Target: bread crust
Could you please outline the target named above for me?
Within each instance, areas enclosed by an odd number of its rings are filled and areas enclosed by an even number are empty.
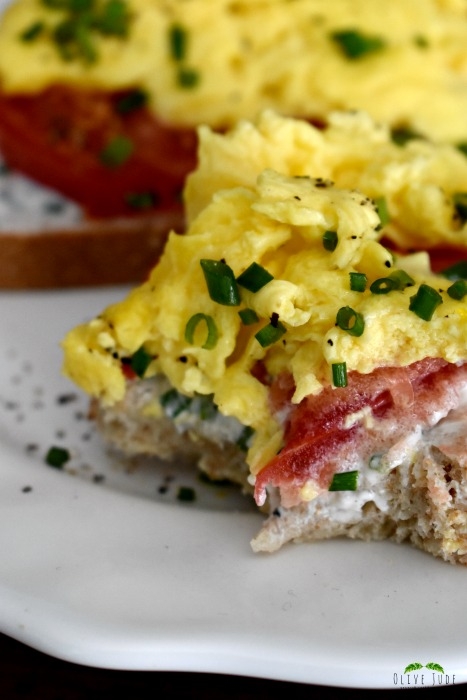
[[[27,232],[0,232],[0,288],[12,290],[82,287],[132,283],[144,281],[162,252],[169,231],[183,232],[185,225],[182,210],[173,209],[158,213],[154,216],[89,221],[68,229],[42,230]]]

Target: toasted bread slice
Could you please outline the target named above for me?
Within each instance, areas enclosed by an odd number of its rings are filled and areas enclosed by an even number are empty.
[[[0,288],[8,289],[59,288],[132,283],[144,280],[158,258],[170,229],[182,232],[184,225],[182,212],[173,209],[150,217],[94,220],[73,225],[67,228],[14,231],[0,231]]]

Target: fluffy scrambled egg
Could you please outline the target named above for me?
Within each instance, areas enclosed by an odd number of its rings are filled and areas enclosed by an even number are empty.
[[[5,93],[37,92],[52,84],[61,83],[108,90],[139,87],[147,91],[151,108],[163,121],[191,126],[202,122],[214,127],[230,127],[240,118],[254,119],[266,107],[294,117],[320,117],[335,109],[365,109],[377,119],[396,125],[406,125],[435,140],[466,141],[465,116],[467,112],[467,13],[464,0],[395,0],[391,2],[360,0],[201,0],[114,0],[113,20],[100,32],[98,22],[80,21],[78,34],[69,23],[69,12],[38,0],[15,0],[0,22],[0,81]],[[94,13],[98,15],[109,4],[108,0],[94,0]]]
[[[282,432],[271,412],[267,387],[255,376],[254,368],[260,360],[271,377],[290,370],[295,380],[295,402],[333,382],[333,365],[367,374],[379,366],[403,366],[428,357],[441,357],[453,363],[467,359],[467,304],[462,291],[453,298],[450,279],[432,274],[426,252],[395,256],[380,241],[390,231],[407,245],[422,236],[432,219],[449,241],[451,235],[465,236],[447,181],[450,168],[451,181],[467,190],[467,164],[455,148],[416,143],[401,148],[392,144],[387,130],[373,124],[366,114],[335,114],[328,132],[321,132],[307,123],[266,113],[258,124],[245,123],[224,137],[203,130],[203,158],[186,191],[187,203],[193,213],[186,235],[171,234],[163,255],[146,282],[86,324],[73,329],[64,339],[65,373],[81,387],[107,405],[120,401],[125,393],[125,375],[122,363],[140,352],[149,360],[143,377],[161,373],[184,395],[212,395],[221,412],[256,431],[247,459],[255,474],[279,448]],[[227,298],[220,299],[211,288],[203,260],[223,290],[229,281]],[[426,291],[433,302],[427,315],[418,311],[414,302]],[[234,180],[234,186],[215,190],[223,176]],[[382,205],[387,196],[391,223],[387,225]],[[241,276],[253,266],[253,284]]]

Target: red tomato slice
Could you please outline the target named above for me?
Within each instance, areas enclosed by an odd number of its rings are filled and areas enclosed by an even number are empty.
[[[325,388],[319,395],[307,397],[298,405],[289,405],[290,412],[284,434],[284,447],[277,456],[256,475],[255,497],[258,504],[262,506],[266,497],[266,486],[279,487],[283,505],[290,506],[300,502],[300,490],[310,479],[319,491],[327,490],[334,474],[344,464],[358,464],[359,459],[367,460],[374,452],[386,450],[419,425],[429,426],[434,419],[438,420],[439,412],[447,412],[456,405],[458,400],[457,387],[467,380],[467,365],[459,366],[437,359],[428,358],[404,368],[379,368],[365,376],[351,371],[347,388]],[[284,402],[278,400],[278,391],[276,386],[272,391],[275,406],[283,410]],[[289,392],[288,383],[281,378],[282,386]],[[365,424],[365,411],[371,422]]]
[[[90,216],[99,217],[138,214],[174,207],[181,208],[181,193],[186,175],[196,166],[197,133],[191,129],[177,129],[157,121],[143,104],[126,112],[121,112],[122,99],[132,92],[114,94],[55,86],[35,95],[8,96],[0,94],[0,149],[7,163],[33,179],[58,191],[81,204]],[[131,153],[120,165],[108,166],[101,161],[102,153],[116,139],[122,139],[131,146]]]

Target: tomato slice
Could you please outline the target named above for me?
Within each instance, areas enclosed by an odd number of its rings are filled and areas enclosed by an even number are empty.
[[[265,502],[267,486],[279,487],[283,506],[291,506],[301,502],[300,489],[310,480],[318,493],[327,490],[335,472],[341,470],[345,464],[359,468],[359,460],[367,461],[374,453],[388,449],[419,425],[427,426],[456,406],[462,383],[467,381],[467,365],[458,366],[439,359],[428,358],[404,368],[379,368],[365,376],[352,371],[348,376],[349,385],[345,388],[326,387],[319,395],[305,398],[300,404],[289,407],[289,415],[284,434],[284,448],[256,475],[255,498],[259,506]],[[271,391],[276,406],[281,406],[276,388]],[[288,384],[281,378],[282,387]]]
[[[0,150],[9,166],[58,191],[82,205],[90,217],[109,217],[146,213],[169,208],[181,208],[181,193],[186,175],[196,166],[197,137],[194,129],[174,128],[157,120],[143,103],[131,109],[122,110],[123,101],[137,91],[110,93],[59,86],[54,86],[36,95],[22,95],[8,96],[0,93]],[[121,164],[106,165],[102,160],[102,153],[116,139],[124,140],[131,148],[131,152]]]

